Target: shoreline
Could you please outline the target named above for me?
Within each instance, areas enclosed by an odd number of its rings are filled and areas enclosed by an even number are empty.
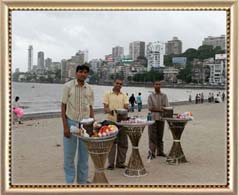
[[[54,118],[58,118],[61,117],[61,111],[50,111],[48,112],[32,113],[28,113],[23,115],[22,120],[23,121],[38,119]],[[188,105],[192,104],[193,106],[195,103],[195,102],[193,99],[191,102],[187,101],[172,102],[168,102],[170,103],[170,106],[175,106]],[[95,108],[94,111],[97,114],[102,114],[104,113],[104,109],[102,108]],[[142,109],[146,109],[147,108],[147,104],[144,104],[142,107]],[[207,102],[207,100],[204,100],[204,102]]]
[[[184,89],[213,89],[222,90],[226,90],[227,85],[207,85],[189,84],[166,84],[166,83],[162,85],[162,88],[167,88]],[[143,83],[124,83],[123,87],[144,87],[149,88],[147,87],[152,87],[152,83],[145,83],[141,82]],[[33,83],[40,84],[64,84],[64,82],[56,82],[52,83],[46,82],[24,82],[14,81],[12,82],[21,83],[30,83],[35,84]],[[112,86],[112,82],[114,81],[109,81],[111,82],[97,83],[93,83],[89,82],[90,85],[107,86]]]

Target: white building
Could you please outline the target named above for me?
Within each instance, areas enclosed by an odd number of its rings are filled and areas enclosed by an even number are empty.
[[[208,64],[210,68],[210,72],[209,83],[213,85],[224,84],[225,84],[226,78],[225,79],[226,73],[226,54],[216,54],[215,57],[215,62],[211,64]]]
[[[171,83],[177,83],[177,76],[179,72],[179,70],[175,68],[171,67],[167,67],[169,68],[165,68],[163,71],[164,76],[164,80]]]
[[[153,68],[157,69],[165,67],[164,65],[164,61],[165,47],[164,43],[158,41],[156,42],[150,42],[147,46],[146,55],[147,53],[148,64],[147,71],[149,71]]]

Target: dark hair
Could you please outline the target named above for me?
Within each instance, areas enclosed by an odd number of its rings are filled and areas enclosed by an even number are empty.
[[[15,99],[15,101],[18,101],[20,99],[19,96],[16,96]]]
[[[140,91],[138,94],[139,95],[141,95]]]
[[[79,70],[83,71],[81,70],[86,70],[88,73],[90,71],[89,66],[89,64],[87,63],[83,63],[85,64],[79,65],[77,66],[76,71],[77,73]]]
[[[115,77],[114,79],[114,83],[116,80],[124,81],[123,77]]]
[[[154,80],[153,83],[154,85],[157,81],[158,82],[161,84],[163,83],[163,80]]]

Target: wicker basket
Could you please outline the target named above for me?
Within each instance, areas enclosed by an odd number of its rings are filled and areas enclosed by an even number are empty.
[[[102,138],[93,138],[79,137],[86,143],[88,150],[88,151],[91,157],[95,167],[95,171],[92,183],[102,183],[106,184],[109,183],[105,175],[104,170],[105,170],[104,166],[110,150],[112,146],[115,139],[116,139],[116,135],[112,135],[114,136],[110,136]]]

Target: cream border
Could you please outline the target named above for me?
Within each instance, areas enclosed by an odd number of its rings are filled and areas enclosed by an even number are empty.
[[[200,191],[200,194],[223,194],[234,195],[238,190],[238,131],[238,86],[238,63],[239,59],[238,54],[239,41],[238,36],[238,11],[239,9],[238,0],[175,0],[131,0],[127,1],[113,0],[87,0],[73,0],[69,1],[63,0],[33,0],[29,1],[25,0],[1,0],[1,49],[0,57],[1,62],[0,83],[1,90],[4,94],[0,98],[1,101],[0,106],[1,110],[0,114],[1,136],[1,194],[26,194],[24,193],[32,194],[39,193],[50,194],[55,193],[59,194],[72,193],[103,194],[110,193],[119,194],[123,193],[130,194],[149,194],[156,193],[167,194],[171,193],[196,194],[196,191]],[[9,158],[9,152],[11,148],[9,144],[9,139],[11,139],[11,129],[10,122],[11,118],[9,114],[11,83],[9,80],[11,72],[10,62],[11,58],[11,49],[9,43],[11,39],[8,20],[9,16],[9,10],[23,10],[29,9],[33,10],[40,9],[51,9],[55,10],[64,9],[104,10],[102,9],[113,10],[119,9],[136,10],[154,10],[158,9],[163,10],[169,9],[178,10],[196,10],[200,9],[207,10],[230,10],[229,14],[230,22],[227,30],[228,40],[230,51],[228,63],[230,67],[228,71],[228,94],[229,98],[228,107],[228,142],[228,155],[229,159],[228,164],[228,186],[198,186],[194,185],[188,186],[168,185],[158,188],[154,186],[147,185],[133,186],[119,186],[111,187],[83,188],[79,189],[79,186],[72,186],[68,187],[65,185],[41,185],[13,186],[9,185],[11,174],[10,170],[11,162]]]

